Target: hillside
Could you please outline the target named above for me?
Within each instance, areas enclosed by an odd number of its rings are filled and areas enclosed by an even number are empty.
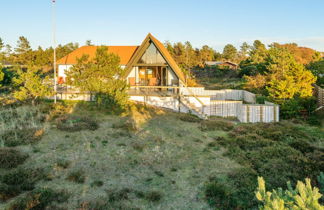
[[[317,186],[316,177],[323,168],[324,129],[286,122],[275,124],[240,124],[236,122],[217,118],[204,121],[188,114],[182,114],[140,105],[133,105],[129,111],[118,115],[111,114],[106,110],[98,110],[93,106],[86,103],[66,103],[53,106],[45,102],[35,107],[25,105],[15,108],[3,108],[0,112],[0,135],[1,139],[0,160],[2,167],[0,171],[1,178],[0,189],[0,208],[19,209],[34,207],[34,209],[105,209],[212,209],[216,207],[223,209],[249,209],[257,206],[253,193],[257,184],[257,175],[263,175],[270,187],[284,186],[287,181],[301,180],[309,176]]]

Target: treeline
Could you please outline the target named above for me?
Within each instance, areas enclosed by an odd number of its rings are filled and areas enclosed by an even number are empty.
[[[222,52],[218,52],[211,47],[205,44],[202,48],[193,48],[189,41],[183,42],[172,43],[166,41],[165,46],[179,65],[187,70],[196,67],[204,67],[205,61],[230,61],[238,64],[252,56],[256,48],[259,48],[259,46],[265,46],[261,41],[255,40],[252,46],[245,42],[241,45],[238,50],[234,45],[230,44],[225,45]],[[286,49],[293,55],[297,62],[305,65],[320,59],[320,53],[312,49],[304,47],[300,47],[294,43],[286,44],[282,44],[274,43],[275,47]]]
[[[40,46],[35,50],[32,49],[30,43],[26,37],[22,36],[18,39],[16,46],[10,46],[9,44],[5,44],[3,40],[0,37],[0,65],[13,65],[36,66],[41,69],[45,72],[51,70],[53,65],[53,48],[51,47],[44,49]],[[57,45],[56,52],[57,58],[59,59],[63,57],[73,51],[79,47],[79,43],[70,43],[63,45]]]

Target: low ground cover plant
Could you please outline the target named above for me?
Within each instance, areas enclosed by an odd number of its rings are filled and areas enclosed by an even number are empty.
[[[17,167],[19,165],[23,163],[28,157],[28,155],[16,149],[10,148],[0,148],[0,168],[8,169]]]
[[[253,182],[257,175],[262,176],[267,182],[270,189],[273,189],[285,186],[287,180],[294,182],[309,177],[315,180],[319,173],[324,170],[323,166],[324,150],[312,145],[316,142],[322,141],[321,137],[315,137],[288,122],[283,122],[272,124],[241,124],[232,129],[227,138],[215,138],[216,142],[227,149],[226,155],[234,159],[244,167],[244,170],[240,172],[240,176],[236,176],[228,175],[227,181],[216,179],[209,181],[205,192],[207,199],[211,204],[218,205],[214,202],[222,198],[214,192],[221,191],[221,194],[227,194],[227,189],[233,189],[233,191],[227,195],[237,207],[244,208],[250,208],[256,205],[251,188],[255,185]],[[237,186],[232,184],[239,183]],[[241,177],[247,177],[242,180]]]
[[[70,116],[63,116],[65,117],[58,118],[57,121],[57,127],[59,130],[72,132],[84,130],[88,129],[89,130],[94,130],[98,129],[99,126],[97,122],[94,120],[88,117]]]

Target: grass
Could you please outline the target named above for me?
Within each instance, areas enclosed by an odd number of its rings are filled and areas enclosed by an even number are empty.
[[[16,206],[22,209],[28,204],[40,203],[36,209],[134,209],[211,209],[218,207],[225,209],[241,209],[245,206],[255,206],[256,202],[252,199],[247,205],[246,201],[252,197],[256,186],[256,176],[263,172],[256,170],[256,165],[265,165],[258,159],[249,158],[250,153],[256,157],[262,155],[256,151],[264,151],[268,160],[276,167],[270,156],[287,154],[286,150],[266,150],[273,144],[281,145],[281,139],[285,137],[284,148],[298,149],[298,157],[312,157],[313,163],[321,163],[321,154],[316,152],[323,141],[323,137],[318,128],[284,122],[278,125],[266,124],[244,125],[224,119],[201,120],[192,116],[135,104],[128,112],[118,115],[111,115],[82,104],[68,103],[54,106],[34,107],[43,113],[45,120],[34,118],[35,127],[29,124],[28,128],[44,129],[43,135],[37,141],[4,148],[16,150],[23,154],[28,154],[29,158],[12,166],[8,169],[0,169],[0,195],[3,201],[0,205],[0,209]],[[57,125],[62,117],[69,119],[89,119],[97,124],[96,129],[82,129],[78,130],[60,129]],[[55,200],[55,194],[61,192],[69,195]],[[292,139],[306,140],[307,144]],[[264,167],[264,171],[272,169]],[[248,130],[254,130],[250,135]]]

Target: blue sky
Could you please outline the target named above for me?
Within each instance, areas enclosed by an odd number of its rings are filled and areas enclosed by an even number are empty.
[[[149,31],[163,42],[167,40],[173,42],[189,40],[195,48],[206,44],[220,51],[228,42],[238,46],[244,41],[252,43],[254,39],[259,39],[268,44],[276,41],[281,43],[294,42],[304,46],[311,47],[317,50],[324,51],[324,0],[135,0],[57,0],[57,42],[64,44],[70,42],[79,42],[82,46],[88,38],[95,44],[102,45],[139,45]],[[41,46],[46,47],[50,46],[52,42],[51,15],[51,0],[1,0],[0,7],[0,38],[14,47],[19,36],[24,35],[29,39],[33,47]]]

